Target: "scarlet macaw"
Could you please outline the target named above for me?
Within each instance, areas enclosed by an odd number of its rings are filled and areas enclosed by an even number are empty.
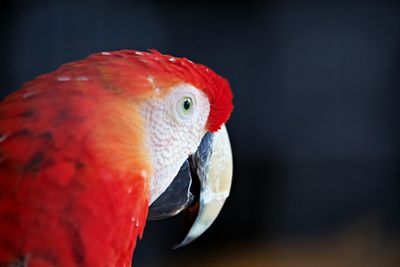
[[[141,237],[147,219],[158,219],[172,216],[185,209],[198,215],[186,237],[179,246],[189,243],[205,231],[216,218],[230,190],[232,174],[232,160],[228,136],[224,125],[233,110],[231,89],[228,82],[206,67],[186,59],[162,54],[154,50],[147,52],[122,50],[94,54],[85,59],[63,65],[56,71],[39,76],[0,102],[0,266],[130,266],[137,237]]]

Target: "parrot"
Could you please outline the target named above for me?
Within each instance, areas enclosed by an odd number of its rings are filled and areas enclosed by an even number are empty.
[[[204,65],[150,49],[146,51],[124,50],[94,53],[83,59],[61,65],[57,70],[37,77],[3,99],[0,103],[0,267],[101,266],[131,266],[137,239],[141,239],[147,221],[167,218],[183,212],[185,220],[185,237],[176,247],[187,245],[207,230],[217,217],[230,193],[233,170],[232,152],[226,124],[233,110],[233,95],[229,81]]]

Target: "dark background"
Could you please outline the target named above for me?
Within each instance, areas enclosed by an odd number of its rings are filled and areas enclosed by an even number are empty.
[[[309,3],[305,1],[288,2],[222,1],[62,1],[8,1],[0,1],[0,94],[2,98],[36,76],[54,70],[61,64],[83,58],[94,52],[127,49],[145,50],[151,48],[206,64],[230,81],[234,94],[235,110],[228,124],[233,148],[235,172],[231,196],[218,220],[199,240],[185,248],[173,251],[169,249],[180,236],[180,217],[164,221],[148,223],[143,241],[139,242],[134,258],[134,266],[194,266],[197,260],[214,267],[211,262],[240,255],[247,258],[245,251],[261,251],[259,262],[253,264],[254,254],[244,266],[265,266],[275,256],[277,267],[296,251],[308,255],[317,248],[328,251],[328,255],[318,254],[327,265],[341,259],[344,266],[355,266],[370,261],[370,251],[379,262],[399,252],[400,208],[399,164],[400,154],[399,98],[400,74],[400,5],[393,2],[349,2]],[[348,261],[339,250],[349,251],[366,243],[366,249],[358,249]],[[396,266],[396,257],[385,266]],[[301,259],[297,259],[293,266],[301,266]]]

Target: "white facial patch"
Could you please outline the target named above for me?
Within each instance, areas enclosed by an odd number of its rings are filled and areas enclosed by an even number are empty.
[[[179,84],[166,95],[162,97],[155,97],[146,102],[141,111],[145,119],[148,139],[148,146],[150,153],[153,168],[153,176],[150,181],[150,200],[149,204],[153,203],[167,188],[171,183],[175,177],[183,163],[191,154],[195,153],[206,131],[205,127],[210,110],[210,105],[207,96],[200,90],[189,84]]]

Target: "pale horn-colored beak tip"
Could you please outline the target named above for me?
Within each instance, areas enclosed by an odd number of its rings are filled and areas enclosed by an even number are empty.
[[[184,246],[194,240],[207,230],[215,220],[219,214],[226,200],[230,193],[233,171],[233,167],[232,152],[228,134],[228,133],[224,124],[220,130],[213,134],[213,144],[211,158],[210,156],[208,167],[206,174],[198,173],[201,185],[200,192],[200,202],[198,214],[196,219],[184,240],[173,248],[178,248]]]

